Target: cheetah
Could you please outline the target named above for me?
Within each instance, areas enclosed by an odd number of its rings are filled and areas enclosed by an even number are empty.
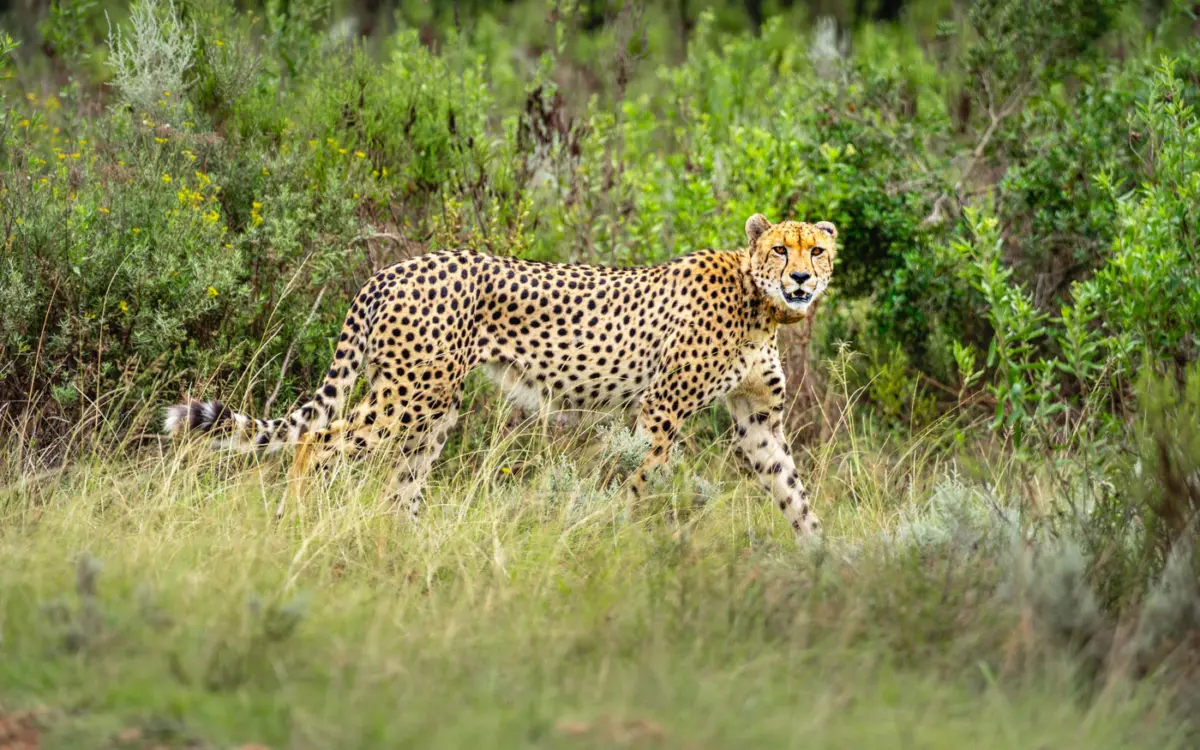
[[[748,244],[738,251],[701,250],[655,266],[620,268],[538,262],[457,249],[434,252],[380,269],[364,286],[349,307],[328,374],[319,390],[286,418],[262,420],[235,413],[220,403],[188,401],[168,408],[164,428],[173,436],[188,430],[221,435],[227,448],[268,453],[294,445],[293,478],[338,453],[353,455],[390,443],[400,449],[388,483],[388,496],[417,517],[422,488],[457,418],[465,375],[481,365],[515,404],[540,408],[604,410],[622,407],[636,411],[636,432],[650,443],[643,461],[629,482],[634,502],[643,496],[651,471],[666,462],[684,420],[719,397],[724,397],[735,422],[739,452],[799,536],[817,532],[820,527],[784,436],[784,377],[775,336],[779,326],[800,321],[829,286],[836,253],[837,230],[831,222],[770,221],[757,213],[744,223]],[[370,392],[345,418],[338,418],[363,367]]]

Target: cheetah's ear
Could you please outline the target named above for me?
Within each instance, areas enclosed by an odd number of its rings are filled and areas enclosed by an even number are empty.
[[[820,229],[836,239],[838,233],[834,223],[827,221],[821,221],[815,224],[816,228]]]
[[[769,220],[763,214],[755,214],[747,219],[745,226],[745,231],[751,247],[755,245],[758,239],[765,231],[771,227]]]

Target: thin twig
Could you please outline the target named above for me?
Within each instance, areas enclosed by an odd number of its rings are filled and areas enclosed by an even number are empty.
[[[1001,123],[1017,111],[1031,85],[1027,83],[1015,89],[1003,107],[997,111],[991,89],[985,78],[983,85],[988,100],[987,109],[989,124],[970,153],[970,157],[963,169],[959,178],[951,189],[940,194],[934,201],[932,211],[922,223],[926,225],[938,224],[942,219],[942,207],[952,197],[960,197],[962,190],[985,153],[987,147],[995,135]]]
[[[263,414],[269,415],[271,408],[279,393],[294,349],[296,339],[294,337],[286,352],[281,365],[280,375],[274,388],[264,405]],[[313,319],[326,291],[326,287],[322,286],[307,317],[302,325],[301,330],[306,329]]]

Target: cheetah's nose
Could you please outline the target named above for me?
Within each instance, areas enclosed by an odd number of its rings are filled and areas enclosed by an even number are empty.
[[[806,272],[793,272],[790,277],[798,284],[802,284],[811,278],[811,274]]]

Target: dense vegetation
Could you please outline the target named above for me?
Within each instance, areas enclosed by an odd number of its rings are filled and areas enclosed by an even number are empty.
[[[540,0],[389,3],[29,0],[0,19],[0,445],[0,746],[26,736],[57,746],[223,746],[255,740],[293,747],[501,744],[894,746],[1185,746],[1196,741],[1200,705],[1200,245],[1200,42],[1192,3],[1148,0],[939,0],[718,4]],[[794,401],[790,423],[828,538],[801,550],[727,453],[728,418],[718,406],[696,418],[646,521],[626,517],[618,486],[639,448],[620,425],[555,433],[517,422],[479,381],[433,487],[431,516],[415,529],[377,505],[377,467],[339,467],[316,495],[274,520],[287,460],[244,461],[168,447],[157,436],[162,407],[185,393],[222,396],[257,414],[280,413],[320,380],[349,299],[374,268],[438,247],[457,246],[538,259],[623,265],[659,262],[697,248],[739,246],[747,215],[835,221],[841,245],[833,290],[811,321],[782,336]]]

